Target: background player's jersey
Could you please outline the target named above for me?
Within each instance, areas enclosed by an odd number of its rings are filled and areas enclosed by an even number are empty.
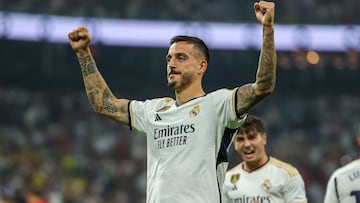
[[[241,163],[226,173],[225,181],[223,187],[223,202],[226,203],[290,203],[306,203],[307,201],[304,182],[301,176],[296,168],[289,164],[274,158],[270,157],[269,161],[266,164],[254,171],[250,172],[243,170],[244,163]]]
[[[360,203],[360,159],[358,159],[336,170],[329,179],[326,191],[324,203]]]
[[[231,141],[235,130],[230,130],[238,127],[245,118],[237,119],[235,111],[235,98],[236,90],[221,89],[201,97],[191,100],[184,104],[178,106],[174,100],[170,98],[163,98],[143,101],[131,101],[130,106],[130,119],[132,129],[147,135],[147,150],[148,154],[147,159],[147,202],[152,203],[215,203],[220,202],[220,192],[219,185],[221,185],[226,171],[227,163],[227,157],[226,153]],[[219,172],[223,174],[218,177]]]

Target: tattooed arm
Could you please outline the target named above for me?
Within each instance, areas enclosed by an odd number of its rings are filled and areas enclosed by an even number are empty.
[[[87,96],[92,107],[96,113],[109,117],[124,124],[129,124],[128,115],[128,106],[129,100],[125,99],[117,99],[111,91],[100,73],[92,56],[89,46],[91,39],[91,37],[85,27],[79,27],[68,34],[69,41],[77,56],[79,61],[82,73]]]
[[[253,106],[261,100],[273,92],[275,86],[276,74],[276,54],[274,42],[274,12],[275,4],[271,2],[261,1],[254,3],[254,8],[256,16],[263,26],[263,38],[262,45],[256,77],[256,81],[253,83],[244,85],[239,88],[237,92],[237,102],[236,106],[237,114],[240,115],[247,112]]]

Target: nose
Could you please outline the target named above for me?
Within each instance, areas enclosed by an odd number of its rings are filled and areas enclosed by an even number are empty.
[[[172,69],[176,67],[175,62],[175,60],[174,59],[170,59],[167,64],[167,66],[171,69]]]
[[[169,74],[175,71],[176,69],[176,67],[174,63],[170,63],[170,61],[167,65],[167,73]]]
[[[244,139],[244,146],[246,147],[251,146],[250,141],[248,139]]]

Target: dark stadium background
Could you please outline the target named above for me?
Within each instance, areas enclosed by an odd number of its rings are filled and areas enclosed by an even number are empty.
[[[79,67],[75,55],[68,44],[9,40],[4,34],[0,39],[0,197],[22,203],[28,191],[32,191],[54,203],[62,202],[71,203],[111,203],[143,203],[145,196],[146,172],[146,142],[144,137],[131,133],[128,128],[93,113],[86,98]],[[264,119],[269,135],[268,148],[269,154],[292,164],[298,168],[304,179],[309,202],[322,203],[327,180],[334,169],[358,156],[354,139],[360,132],[360,92],[359,88],[360,68],[359,54],[356,50],[320,52],[320,63],[313,65],[306,60],[307,49],[300,49],[291,51],[278,51],[277,82],[275,92],[250,112]],[[2,0],[0,4],[0,11],[80,17],[83,16],[122,19],[231,22],[238,23],[256,23],[251,1],[224,0],[169,1],[163,0],[150,1],[140,0],[117,1],[107,0],[81,1],[10,0]],[[143,99],[164,96],[172,96],[173,92],[166,86],[165,68],[166,48],[104,46],[100,43],[94,43],[92,47],[99,68],[115,95],[133,99]],[[360,4],[358,0],[338,1],[311,0],[305,1],[286,0],[276,3],[276,22],[286,25],[297,24],[336,25],[360,25]],[[207,92],[222,87],[234,88],[239,85],[254,81],[259,52],[250,48],[242,51],[226,50],[212,50],[210,66],[205,76],[204,87]],[[240,160],[231,148],[230,167]]]

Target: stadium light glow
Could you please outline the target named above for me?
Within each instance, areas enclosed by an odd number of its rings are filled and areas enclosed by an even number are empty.
[[[262,29],[259,24],[231,23],[203,22],[161,21],[131,20],[107,19],[95,18],[55,16],[5,12],[0,12],[0,35],[3,39],[31,41],[47,41],[53,43],[67,43],[67,33],[79,26],[87,26],[93,37],[93,41],[102,43],[109,46],[161,47],[167,47],[169,39],[175,35],[185,34],[201,37],[212,49],[239,50],[259,49],[261,45]],[[360,25],[287,25],[275,24],[275,42],[278,51],[289,51],[301,48],[317,51],[344,51],[350,48],[360,51]]]

